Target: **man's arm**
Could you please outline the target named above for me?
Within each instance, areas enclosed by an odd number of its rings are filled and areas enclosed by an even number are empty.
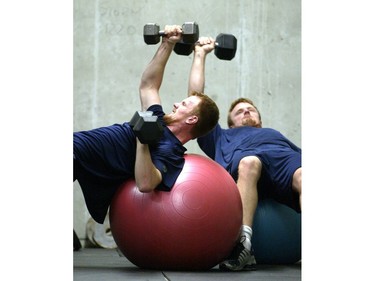
[[[194,51],[193,61],[191,69],[190,74],[188,89],[188,95],[195,91],[202,93],[204,92],[205,82],[205,65],[206,55],[214,49],[215,45],[215,40],[210,37],[201,37],[195,46]]]
[[[135,166],[135,178],[136,184],[140,192],[150,192],[154,190],[162,181],[162,177],[161,173],[155,166],[152,161],[148,144],[143,144],[137,139],[136,157]]]
[[[181,38],[182,30],[180,26],[166,26],[164,31],[165,35],[162,40],[162,42],[153,58],[146,68],[142,75],[141,81],[139,89],[142,110],[145,111],[152,105],[161,103],[159,91],[163,78],[165,67],[176,42],[178,42]],[[153,164],[148,144],[143,144],[137,139],[136,157],[135,166],[135,179],[138,189],[142,192],[151,192],[161,183],[162,179],[161,173]]]
[[[166,26],[164,30],[165,34],[162,39],[162,41],[156,53],[146,68],[142,75],[139,90],[142,110],[147,110],[148,107],[154,104],[160,104],[161,102],[159,94],[159,91],[163,78],[165,67],[176,42],[180,41],[182,32],[181,26],[174,25],[176,26]]]

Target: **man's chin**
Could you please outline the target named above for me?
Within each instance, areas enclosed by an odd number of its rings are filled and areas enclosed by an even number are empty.
[[[172,113],[164,115],[163,119],[166,124],[167,125],[171,124],[173,121],[174,120],[172,116],[173,114]]]
[[[258,127],[259,124],[254,120],[250,118],[247,118],[242,120],[242,125],[245,126]]]

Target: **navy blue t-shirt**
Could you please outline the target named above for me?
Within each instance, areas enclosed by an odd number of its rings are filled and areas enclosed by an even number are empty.
[[[116,124],[87,131],[74,132],[74,179],[77,179],[82,189],[86,204],[91,216],[99,223],[103,222],[114,194],[118,187],[128,179],[134,177],[134,171],[136,147],[136,137],[128,122],[121,124]],[[152,161],[162,175],[162,183],[156,188],[159,190],[169,191],[173,186],[183,167],[184,163],[184,154],[186,149],[170,130],[166,126],[163,120],[164,113],[161,105],[152,105],[148,110],[153,112],[161,122],[163,126],[163,135],[159,142],[154,145],[150,145],[150,150]]]
[[[258,184],[259,197],[272,197],[290,206],[299,211],[299,207],[291,189],[293,173],[301,166],[301,149],[294,144],[278,131],[270,128],[257,128],[249,126],[227,129],[222,129],[219,124],[211,132],[203,137],[198,138],[198,143],[201,149],[211,158],[217,162],[227,170],[232,176],[235,181],[238,177],[238,166],[242,158],[249,156],[257,156],[262,163],[262,174]]]

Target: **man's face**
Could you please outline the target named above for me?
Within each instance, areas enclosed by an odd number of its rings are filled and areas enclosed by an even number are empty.
[[[168,114],[168,119],[173,122],[185,120],[189,118],[190,117],[194,116],[193,112],[195,111],[201,100],[199,97],[195,96],[191,96],[179,102],[175,103],[174,104],[173,108],[172,113]]]
[[[250,104],[245,102],[241,102],[236,105],[230,113],[231,120],[233,121],[233,125],[230,127],[232,128],[244,126],[249,126],[256,127],[260,128],[262,126],[258,112],[254,106]]]

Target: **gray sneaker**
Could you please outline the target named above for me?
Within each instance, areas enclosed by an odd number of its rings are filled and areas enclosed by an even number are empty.
[[[251,245],[251,241],[245,237],[247,236],[241,236],[240,240],[232,251],[231,255],[226,260],[219,264],[219,268],[222,270],[227,271],[256,270],[256,262]],[[246,245],[250,247],[245,247],[244,244],[248,244]],[[250,252],[247,248],[251,248]]]

